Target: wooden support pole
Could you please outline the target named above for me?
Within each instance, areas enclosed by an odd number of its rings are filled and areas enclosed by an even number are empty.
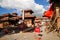
[[[56,12],[57,22],[57,26],[59,30],[60,27],[60,18],[59,7],[56,7]]]

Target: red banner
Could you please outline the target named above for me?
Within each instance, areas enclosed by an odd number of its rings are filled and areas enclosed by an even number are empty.
[[[44,14],[45,16],[50,18],[51,17],[53,13],[52,5],[51,3],[49,10],[45,12],[47,13]]]

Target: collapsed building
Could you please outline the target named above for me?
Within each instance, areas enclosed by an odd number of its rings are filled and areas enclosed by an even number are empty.
[[[50,25],[49,30],[49,31],[53,31],[54,30],[58,32],[59,32],[60,28],[60,0],[49,0],[50,6],[50,8],[44,13],[44,17],[48,17],[50,20],[49,27]]]

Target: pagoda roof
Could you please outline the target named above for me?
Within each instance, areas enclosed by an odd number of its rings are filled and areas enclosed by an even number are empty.
[[[15,13],[13,15],[9,14],[2,14],[4,15],[0,16],[0,20],[3,21],[11,20],[15,20],[21,18],[22,18],[22,16],[14,15]],[[25,18],[34,18],[35,16],[30,14],[29,15],[25,15]],[[10,16],[11,16],[11,17],[10,18]]]
[[[15,15],[19,15],[15,12],[11,14]]]
[[[8,19],[8,17],[3,17],[5,18],[1,18],[0,20],[3,21],[7,21]]]
[[[10,20],[15,20],[19,19],[19,16],[14,17],[8,19]]]
[[[1,15],[4,17],[6,17],[13,16],[9,13],[6,14]]]
[[[33,15],[25,15],[24,18],[35,18],[35,16]],[[19,16],[19,18],[22,18],[22,16]]]
[[[4,17],[2,16],[0,16],[0,19]]]
[[[26,9],[28,10],[24,10],[24,12],[28,12],[35,13],[30,9]],[[23,10],[22,9],[22,11],[23,11]]]

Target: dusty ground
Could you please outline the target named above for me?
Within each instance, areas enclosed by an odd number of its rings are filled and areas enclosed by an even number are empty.
[[[0,40],[37,40],[38,36],[37,38],[37,34],[36,36],[35,33],[29,33],[31,32],[23,33],[20,32],[20,33],[8,35],[6,35],[0,38]]]
[[[6,35],[0,38],[0,40],[37,40],[41,37],[36,34],[37,33],[31,32],[33,33],[29,32],[25,33],[19,32],[21,33],[12,34]],[[51,32],[47,34],[47,32],[46,34],[45,32],[41,38],[41,40],[60,40],[60,39],[56,34],[56,33]]]
[[[60,40],[60,37],[56,35],[58,34],[55,32],[49,32],[51,33],[46,33],[42,36],[42,40]]]
[[[42,40],[60,40],[60,37],[56,35],[58,34],[55,32],[46,33],[44,30],[42,33],[43,34],[42,37],[38,36],[37,33],[33,32],[28,32],[24,33],[22,32],[13,34],[9,34],[1,36],[1,35],[1,34],[5,34],[0,32],[0,34],[1,38],[0,36],[0,40],[39,40],[40,37],[41,39]]]

